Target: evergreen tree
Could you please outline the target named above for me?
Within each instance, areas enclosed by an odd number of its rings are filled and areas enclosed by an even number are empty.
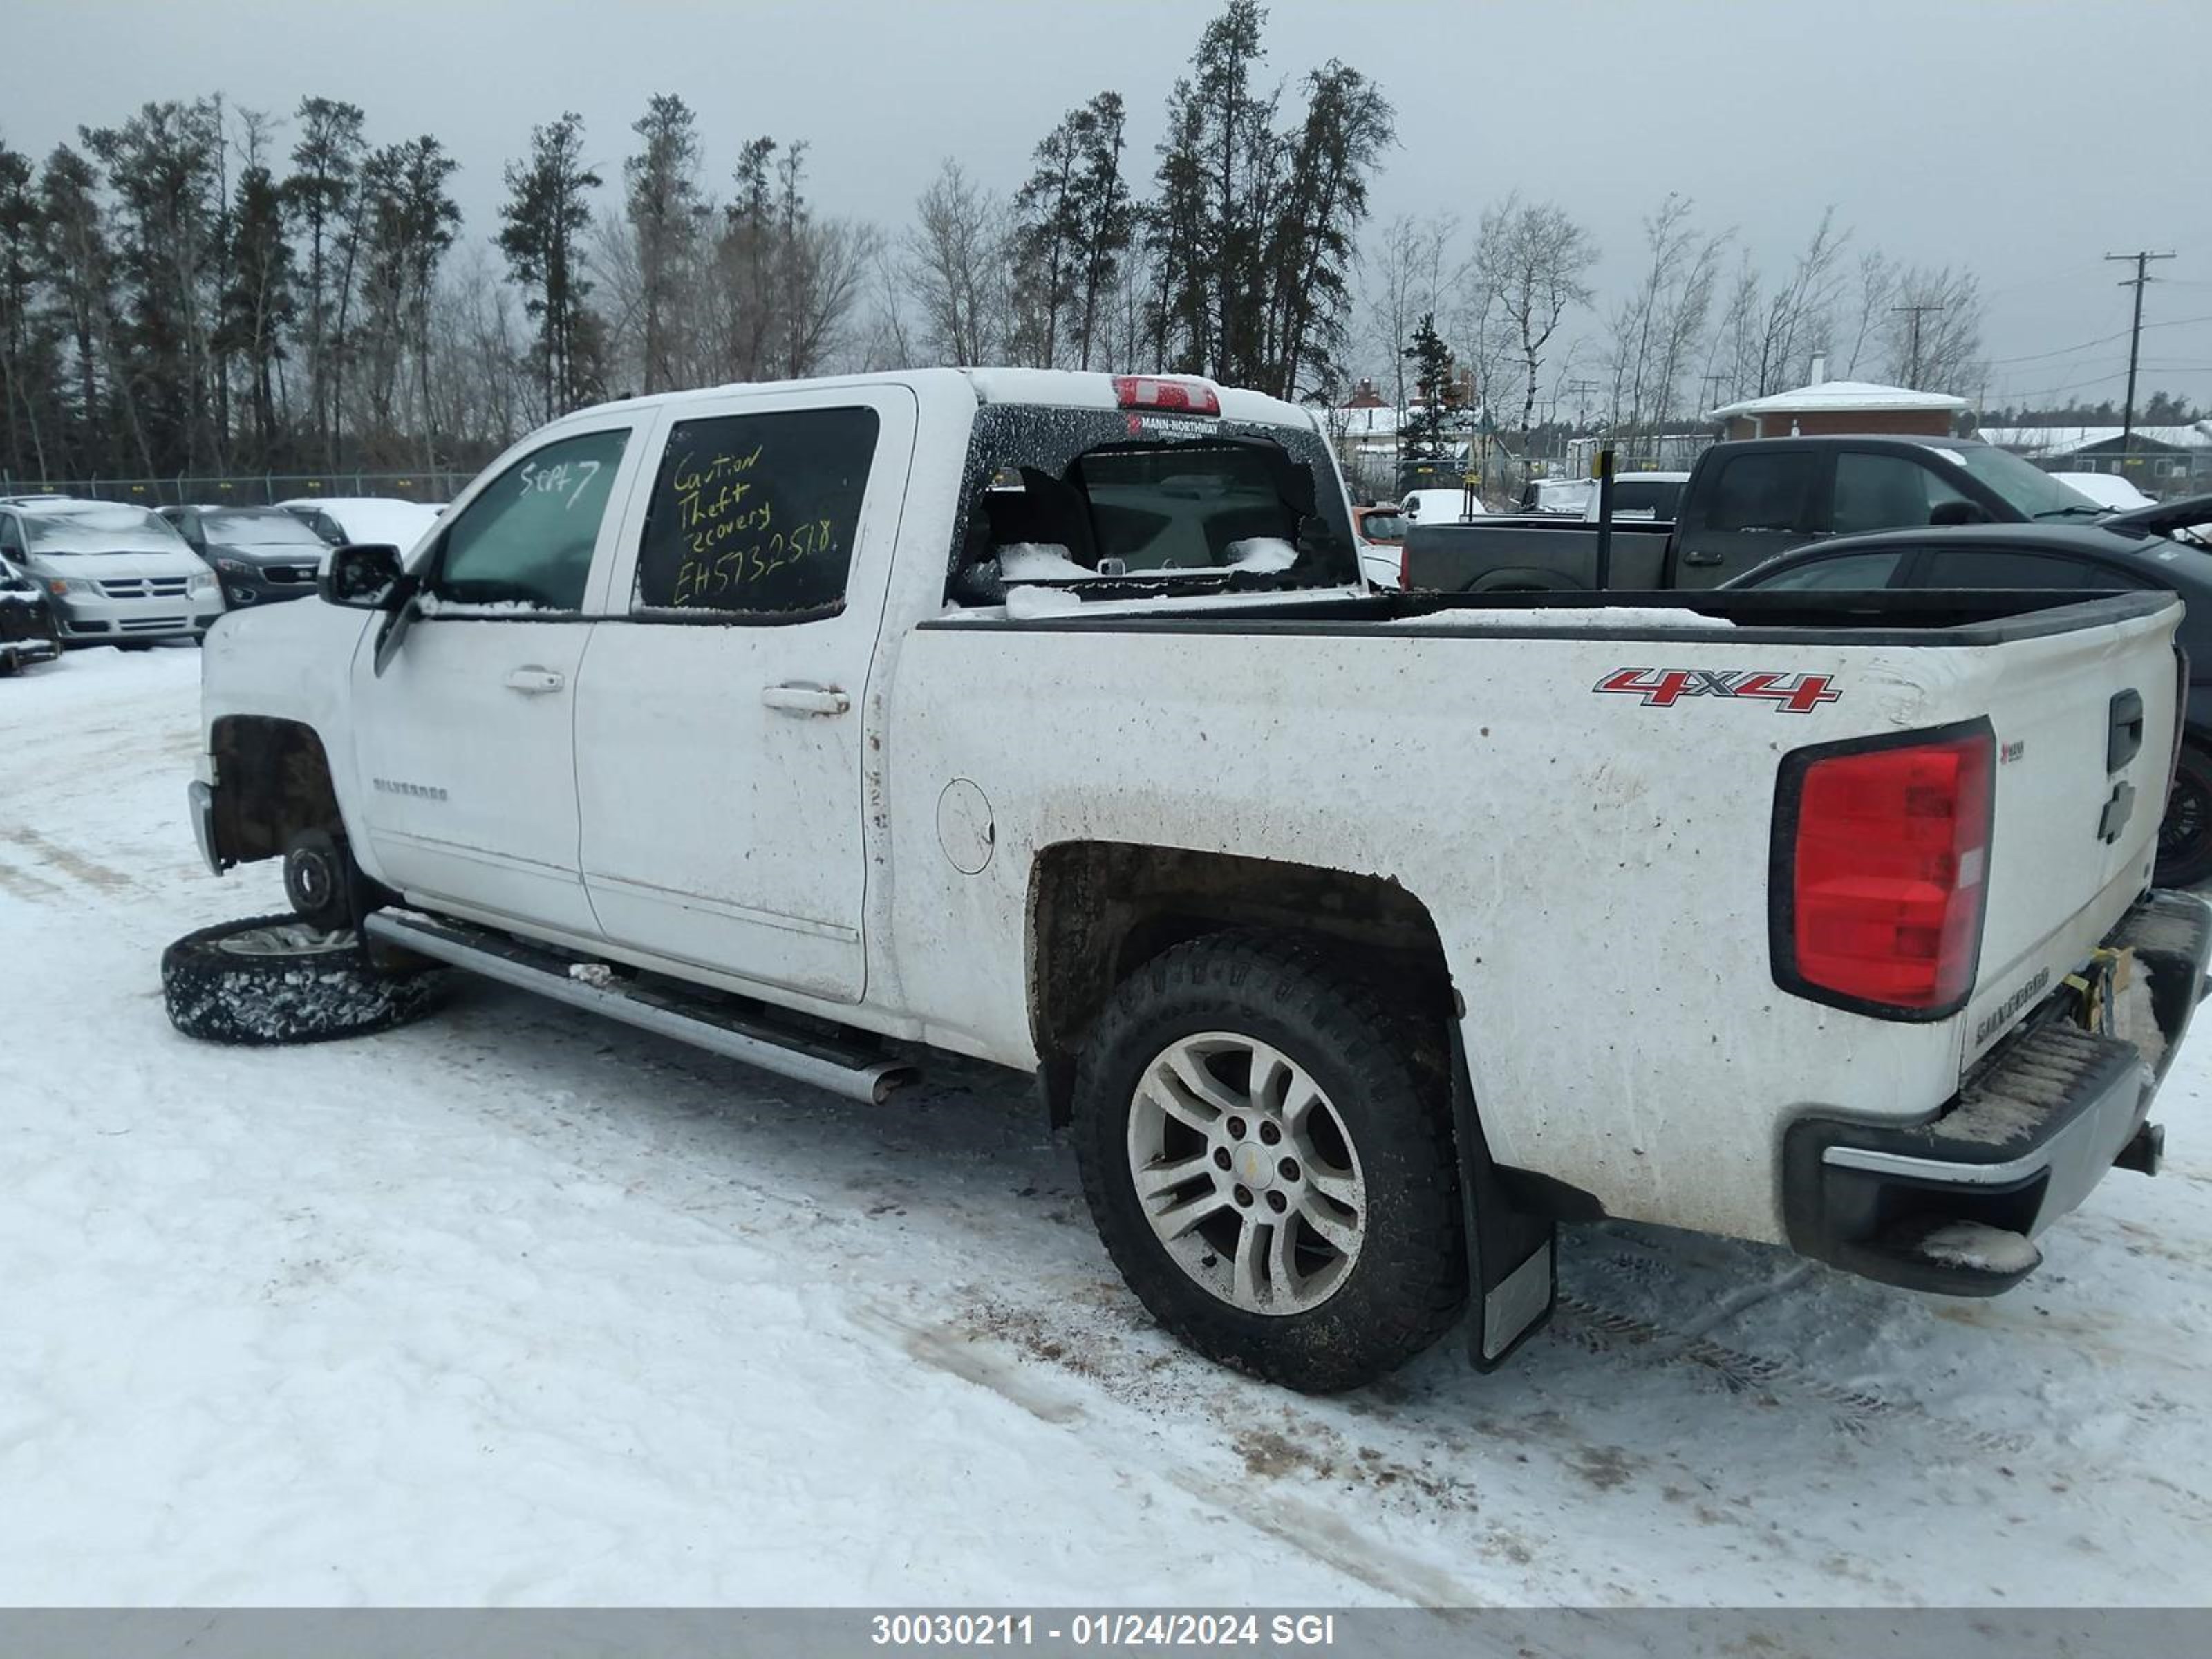
[[[526,291],[526,312],[538,322],[538,355],[544,406],[548,418],[586,403],[597,389],[600,332],[584,303],[591,290],[581,257],[580,237],[591,221],[588,193],[603,181],[582,160],[582,118],[570,111],[556,121],[534,129],[528,160],[509,163],[504,176],[511,197],[501,211],[504,225],[498,240],[514,281]]]
[[[1102,310],[1115,285],[1135,228],[1136,212],[1121,170],[1125,118],[1121,95],[1107,90],[1096,95],[1073,116],[1080,163],[1073,203],[1074,247],[1080,266],[1076,325],[1079,367],[1090,368],[1095,343],[1102,326]]]
[[[41,269],[42,222],[30,158],[0,142],[0,416],[4,417],[5,446],[0,461],[13,475],[46,477],[50,466],[42,410],[50,413],[53,371],[52,340],[46,323],[33,310],[33,295]]]
[[[676,337],[695,260],[703,206],[697,180],[701,154],[694,113],[679,96],[656,94],[633,130],[643,142],[642,149],[624,161],[625,208],[635,243],[641,289],[643,390],[649,393],[678,384],[675,365],[683,353]]]
[[[128,459],[151,470],[152,459],[136,416],[135,402],[128,376],[119,372],[115,359],[112,258],[97,191],[97,173],[83,155],[64,143],[51,152],[40,172],[40,197],[48,283],[61,302],[67,332],[75,349],[75,465],[81,470],[98,471],[110,455],[111,413],[119,420],[129,435]],[[113,387],[112,412],[102,388]]]
[[[1070,111],[1034,151],[1035,171],[1015,197],[1014,252],[1020,270],[1022,297],[1036,312],[1035,356],[1041,364],[1053,367],[1071,356],[1081,368],[1090,368],[1104,297],[1109,293],[1133,234],[1136,215],[1120,169],[1125,116],[1120,94],[1109,91]]]
[[[736,192],[726,209],[715,258],[720,287],[723,372],[741,381],[765,379],[771,359],[775,316],[772,291],[775,258],[775,187],[773,179],[777,141],[763,135],[745,143],[732,173]]]
[[[1357,233],[1367,213],[1367,180],[1395,137],[1395,111],[1380,90],[1358,71],[1334,60],[1306,78],[1307,112],[1304,125],[1289,148],[1285,187],[1269,229],[1266,269],[1273,284],[1266,318],[1263,383],[1288,398],[1336,378],[1336,357],[1343,341]]]
[[[261,155],[267,128],[262,117],[246,112],[246,159],[235,187],[230,221],[229,283],[222,297],[222,331],[228,352],[244,365],[253,434],[252,454],[264,469],[274,465],[280,442],[277,391],[283,336],[297,314],[292,250],[287,236],[282,191]]]
[[[1339,377],[1355,232],[1367,213],[1367,182],[1395,135],[1395,111],[1376,86],[1358,72],[1334,60],[1301,82],[1307,106],[1292,131],[1277,131],[1278,96],[1255,91],[1265,13],[1254,0],[1232,0],[1203,31],[1188,76],[1178,81],[1170,101],[1170,131],[1160,145],[1157,199],[1146,218],[1146,241],[1158,283],[1151,304],[1154,328],[1170,366],[1287,397],[1313,392]]]
[[[1012,246],[1019,276],[1018,295],[1035,312],[1036,337],[1030,349],[1038,366],[1053,367],[1058,363],[1060,324],[1075,297],[1076,246],[1084,230],[1077,201],[1081,149],[1078,111],[1069,112],[1035,149],[1036,170],[1016,194]]]
[[[1401,453],[1406,459],[1434,460],[1446,459],[1450,452],[1446,434],[1455,373],[1454,355],[1436,330],[1434,313],[1425,313],[1411,340],[1401,349],[1401,356],[1413,365],[1413,406],[1403,413]]]
[[[218,154],[222,142],[216,106],[204,100],[150,102],[121,127],[83,131],[84,143],[101,163],[115,198],[113,274],[122,285],[116,310],[137,395],[137,418],[156,471],[222,471],[228,436],[217,426],[212,279],[221,268]]]
[[[366,151],[363,110],[349,102],[311,96],[303,98],[296,112],[301,133],[290,155],[295,169],[281,186],[285,206],[304,241],[302,328],[308,396],[315,437],[327,466],[338,465],[337,393],[343,380],[337,363],[343,346],[343,319],[350,308],[352,264],[349,236],[361,163]]]

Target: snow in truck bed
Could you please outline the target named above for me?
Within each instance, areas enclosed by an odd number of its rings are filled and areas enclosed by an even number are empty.
[[[443,1016],[383,1037],[289,1050],[227,1051],[176,1036],[161,1012],[157,953],[188,928],[280,906],[267,865],[216,881],[198,867],[181,808],[195,742],[196,653],[82,653],[0,686],[0,959],[9,963],[0,1137],[0,1600],[13,1603],[1128,1602],[2200,1603],[2211,1597],[2212,1373],[2212,1042],[2184,1053],[2160,1101],[2173,1160],[2158,1181],[2117,1175],[2044,1239],[2047,1263],[2022,1290],[1993,1302],[1936,1301],[1852,1280],[1771,1249],[1607,1223],[1566,1231],[1560,1317],[1503,1372],[1476,1377],[1449,1347],[1352,1398],[1300,1399],[1208,1367],[1151,1328],[1095,1242],[1067,1146],[1041,1132],[1019,1082],[957,1065],[886,1108],[860,1107],[511,992],[471,984]]]

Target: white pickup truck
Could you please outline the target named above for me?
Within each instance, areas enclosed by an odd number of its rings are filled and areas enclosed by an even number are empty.
[[[1768,1241],[1888,1282],[1955,1294],[1993,1294],[2038,1264],[2035,1237],[2115,1166],[2155,1170],[2152,1097],[2198,997],[2211,931],[2203,902],[2149,887],[2183,674],[2168,593],[1389,595],[1362,588],[1340,478],[1308,411],[1201,380],[1007,370],[941,370],[685,392],[589,409],[537,432],[489,467],[417,547],[336,550],[315,603],[226,617],[207,641],[196,827],[213,868],[278,858],[294,911],[180,939],[164,963],[172,1017],[189,1033],[241,1042],[351,1034],[417,1012],[434,963],[463,967],[862,1098],[879,1099],[932,1049],[1033,1073],[1051,1122],[1071,1125],[1091,1205],[1113,1260],[1161,1322],[1213,1357],[1303,1389],[1356,1385],[1407,1359],[1468,1310],[1475,1363],[1495,1365],[1551,1309],[1558,1220],[1612,1216]]]

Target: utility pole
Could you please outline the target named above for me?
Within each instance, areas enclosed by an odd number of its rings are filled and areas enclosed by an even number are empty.
[[[1600,389],[1600,383],[1589,380],[1575,380],[1566,383],[1563,390],[1571,394],[1577,394],[1577,419],[1578,428],[1588,423],[1588,395]]]
[[[1921,317],[1923,313],[1944,310],[1946,307],[1941,304],[1924,304],[1894,306],[1889,308],[1893,313],[1909,313],[1911,317],[1909,356],[1906,378],[1907,385],[1917,391],[1920,374]]]
[[[2143,289],[2151,279],[2146,272],[2149,261],[2174,258],[2173,252],[2143,250],[2131,254],[2109,254],[2104,257],[2107,262],[2135,262],[2136,275],[2118,283],[2134,289],[2133,313],[2124,418],[2123,456],[2132,453],[2133,413],[2136,387],[2140,335],[2142,325]]]

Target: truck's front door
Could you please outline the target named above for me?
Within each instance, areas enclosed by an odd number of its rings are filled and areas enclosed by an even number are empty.
[[[1710,482],[1700,476],[1686,493],[1672,552],[1672,585],[1686,588],[1709,588],[1745,573],[1778,554],[1804,544],[1823,532],[1817,507],[1824,495],[1826,450],[1817,444],[1800,449],[1762,448],[1731,454],[1718,461]]]
[[[424,597],[380,674],[375,666],[377,629],[368,629],[351,672],[358,793],[377,870],[392,885],[463,910],[591,936],[598,932],[579,876],[574,720],[575,687],[597,610],[601,610],[621,514],[609,508],[626,496],[642,445],[635,416],[604,418],[552,439],[508,465],[460,507],[423,555]]]
[[[892,386],[727,396],[672,410],[603,620],[586,664],[578,706],[577,748],[583,873],[595,912],[610,939],[664,957],[840,1001],[858,1001],[864,990],[866,699],[915,441],[917,407],[910,391]]]

